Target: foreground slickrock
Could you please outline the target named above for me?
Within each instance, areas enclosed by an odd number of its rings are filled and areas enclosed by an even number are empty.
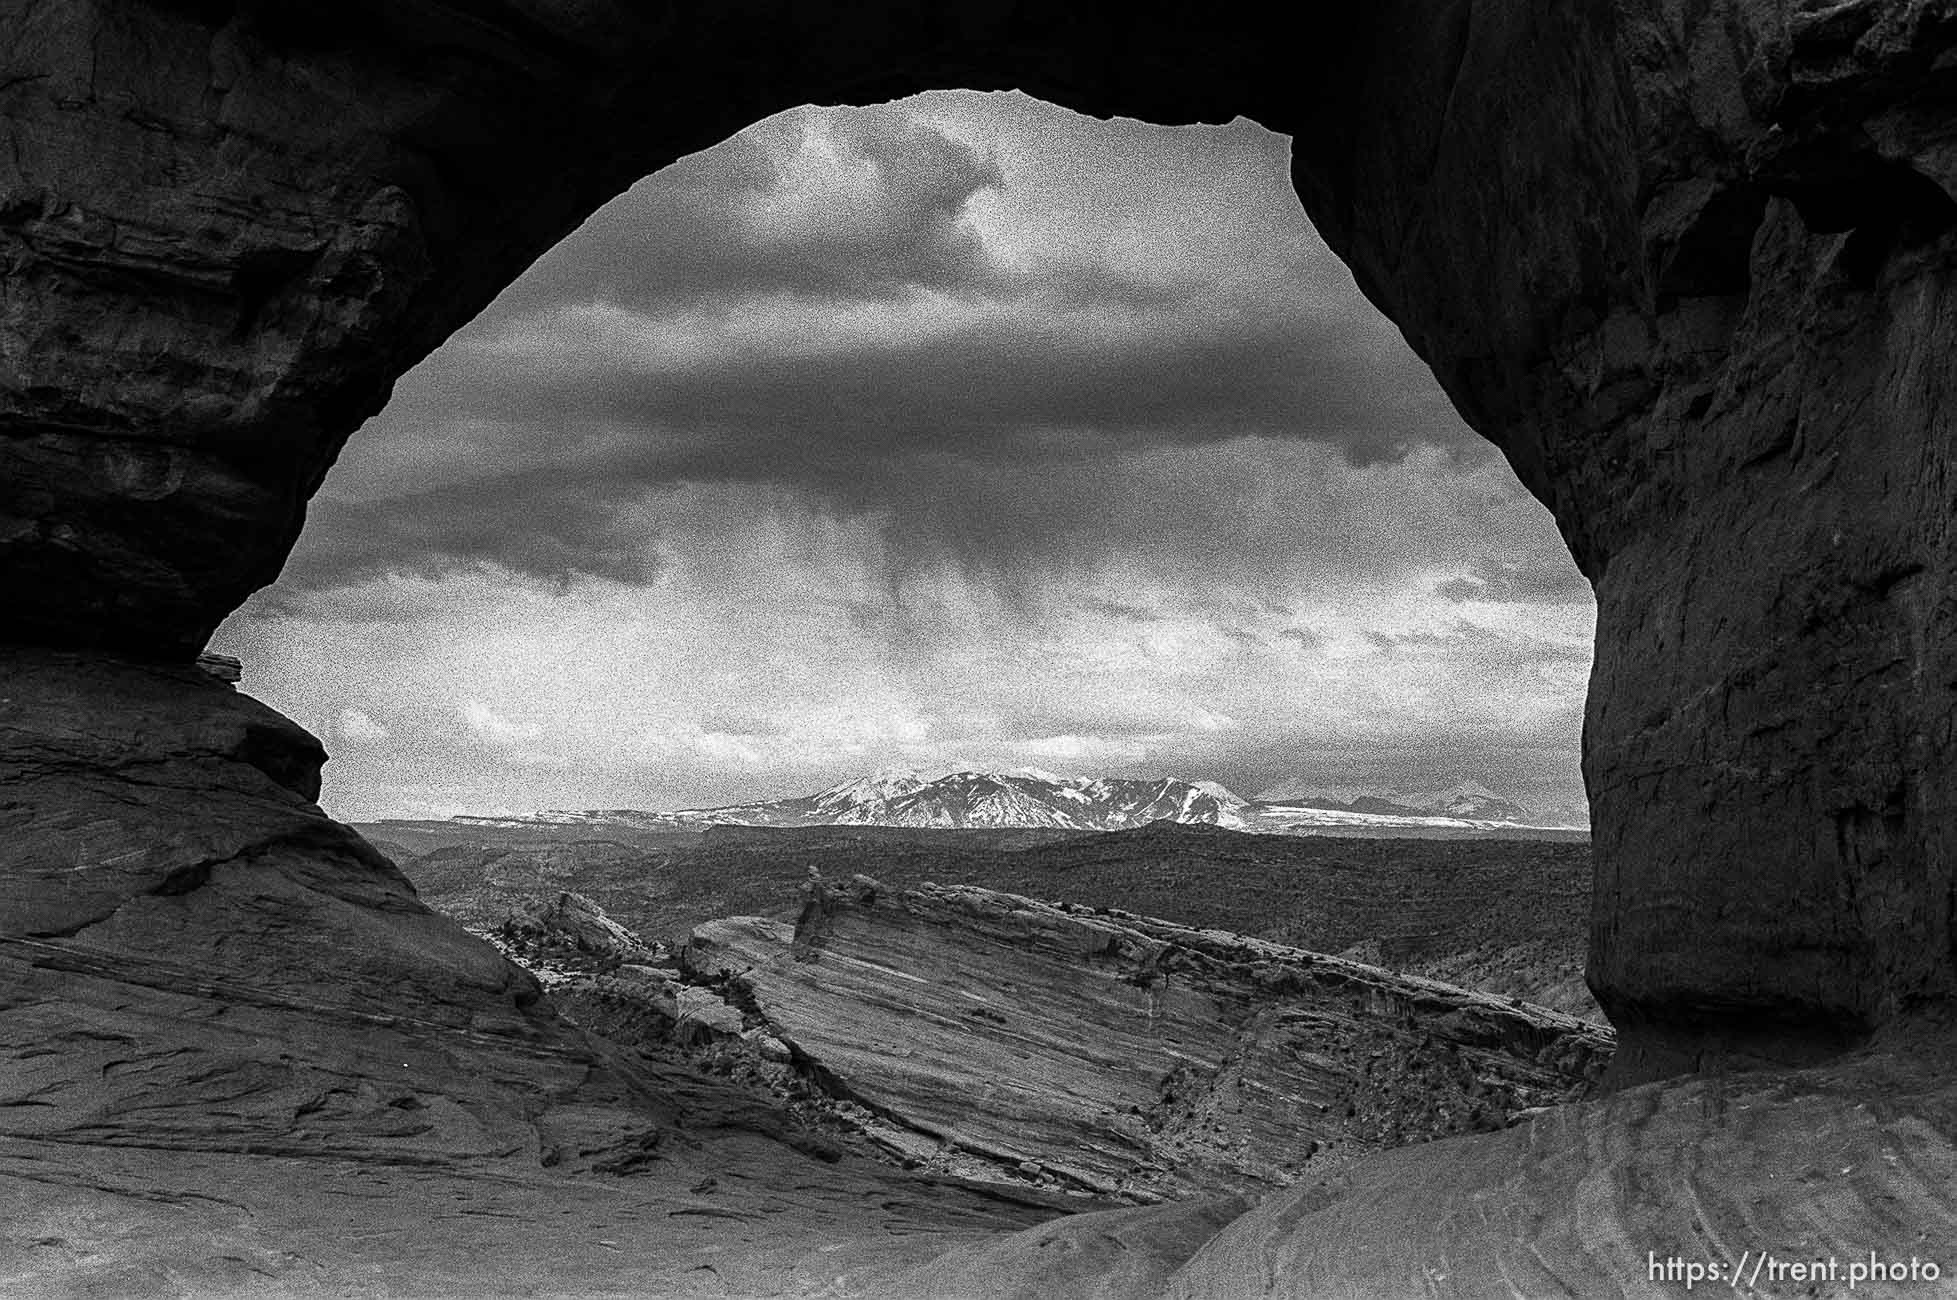
[[[611,1125],[620,1151],[657,1144],[677,1109],[628,1077],[592,1042],[553,1015],[530,976],[420,903],[391,863],[313,805],[323,751],[299,728],[195,668],[109,662],[53,652],[0,654],[0,968],[0,1134],[104,1144],[450,1164],[606,1144],[590,1127]]]
[[[891,1280],[957,1244],[975,1244],[1051,1216],[1045,1212],[874,1168],[809,1162],[750,1132],[730,1131],[680,1146],[628,1177],[509,1164],[458,1169],[311,1156],[243,1155],[0,1139],[0,1294],[12,1300],[212,1300],[218,1297],[406,1297],[415,1300],[476,1300],[481,1297],[619,1298],[829,1296],[923,1297],[933,1293]]]
[[[778,1213],[784,1226],[745,1236],[796,1257],[814,1251],[823,1233],[873,1257],[924,1253],[886,1231],[989,1230],[1038,1218],[1029,1208],[835,1162],[746,1095],[697,1072],[624,1054],[557,1016],[530,975],[419,902],[392,864],[313,805],[322,753],[305,732],[199,670],[21,650],[0,654],[0,1295],[208,1296],[234,1289],[493,1294],[511,1278],[474,1216],[548,1223],[562,1208],[594,1239],[625,1231],[610,1215],[644,1218],[659,1230],[629,1249],[680,1275],[745,1239],[724,1225]],[[617,1275],[583,1246],[576,1261],[550,1269],[571,1292],[603,1291]],[[512,1237],[505,1244],[550,1260],[564,1245]],[[720,1177],[731,1192],[718,1203],[687,1190]]]
[[[1611,1053],[1610,1032],[1574,1018],[1328,956],[1119,912],[1056,904],[966,886],[890,891],[862,876],[845,885],[815,881],[797,927],[746,917],[698,927],[682,958],[691,976],[721,980],[728,999],[755,1012],[801,1067],[881,1120],[884,1140],[926,1165],[947,1152],[978,1155],[1029,1180],[1131,1199],[1268,1188],[1381,1148],[1504,1126],[1517,1112],[1574,1099],[1599,1077]]]
[[[1264,1198],[1247,1211],[1238,1202],[1204,1200],[1070,1217],[994,1240],[964,1245],[886,1284],[880,1295],[978,1300],[1251,1300],[1369,1300],[1448,1297],[1595,1300],[1672,1300],[1687,1295],[1862,1297],[1915,1300],[1957,1292],[1957,1046],[1947,1039],[1928,1053],[1876,1049],[1825,1068],[1667,1081],[1564,1107],[1500,1133],[1455,1138],[1379,1154]],[[1768,1280],[1763,1251],[1786,1265],[1835,1262],[1835,1277]],[[1662,1273],[1670,1261],[1723,1270],[1687,1292],[1683,1272]],[[1900,1277],[1850,1282],[1850,1267],[1873,1257]],[[1731,1270],[1744,1262],[1749,1272],[1734,1285]]]

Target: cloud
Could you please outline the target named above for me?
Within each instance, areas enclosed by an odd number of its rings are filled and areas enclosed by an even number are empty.
[[[1004,96],[946,96],[868,110],[796,110],[642,182],[538,263],[472,325],[400,382],[390,407],[360,432],[313,509],[313,526],[288,574],[287,587],[328,585],[391,569],[431,573],[484,561],[545,578],[646,576],[649,560],[638,539],[646,496],[685,482],[766,482],[810,488],[845,510],[915,506],[914,542],[941,508],[908,485],[946,477],[944,461],[1038,473],[1159,448],[1266,438],[1327,444],[1356,464],[1396,460],[1423,446],[1443,446],[1468,463],[1493,455],[1461,425],[1427,373],[1304,224],[1288,185],[1288,148],[1246,122],[1198,133],[1093,121]],[[988,529],[969,515],[940,542],[986,549]]]
[[[1443,444],[1469,465],[1493,458],[1461,430],[1432,386],[1353,347],[1353,329],[1266,313],[1221,323],[1167,316],[1140,330],[1043,317],[976,322],[940,338],[888,340],[829,356],[766,355],[714,360],[675,375],[647,376],[620,369],[582,376],[487,363],[471,383],[415,376],[381,425],[363,431],[350,456],[382,443],[433,438],[467,456],[466,469],[405,491],[401,479],[355,498],[333,483],[314,509],[316,531],[293,576],[317,584],[386,567],[429,568],[487,559],[546,576],[577,572],[617,577],[645,562],[631,542],[632,508],[647,492],[687,481],[779,482],[808,486],[854,509],[915,500],[908,484],[941,477],[951,463],[1025,477],[1173,446],[1210,447],[1251,436],[1330,445],[1355,464],[1398,460],[1420,445]]]
[[[229,622],[219,643],[247,660],[248,687],[328,739],[330,807],[353,816],[414,808],[668,806],[802,792],[864,767],[1064,765],[1089,772],[1210,776],[1249,790],[1300,774],[1353,780],[1376,768],[1572,785],[1592,607],[1546,513],[1453,413],[1430,375],[1306,226],[1289,187],[1287,142],[1245,122],[1193,131],[1085,119],[1015,96],[934,95],[869,111],[798,109],[633,186],[410,375],[341,457],[282,580]]]
[[[1569,562],[1567,555],[1542,556],[1529,562],[1503,561],[1479,567],[1463,575],[1445,580],[1435,585],[1435,594],[1445,600],[1458,603],[1474,601],[1515,603],[1583,604],[1594,599],[1589,584]]]
[[[797,109],[766,120],[712,150],[678,161],[592,216],[572,240],[548,253],[501,298],[494,320],[577,301],[683,305],[774,293],[823,298],[883,298],[934,285],[964,291],[997,273],[965,211],[975,195],[1008,184],[995,159],[915,118],[899,104],[849,110]]]
[[[338,713],[332,733],[337,739],[356,744],[370,744],[385,741],[390,738],[391,732],[365,712],[355,708],[342,708]]]
[[[907,552],[897,511],[836,515],[808,491],[775,485],[691,485],[664,501],[655,578],[542,580],[490,566],[420,575],[389,574],[257,605],[228,627],[226,647],[246,659],[249,688],[314,728],[351,708],[385,720],[396,738],[383,756],[369,746],[332,743],[334,808],[375,809],[455,800],[436,785],[475,772],[485,806],[669,806],[800,792],[883,762],[949,767],[1058,762],[1111,774],[1209,776],[1256,789],[1300,773],[1407,761],[1433,767],[1447,751],[1467,776],[1525,753],[1571,783],[1592,613],[1588,606],[1455,605],[1432,597],[1435,575],[1502,554],[1502,533],[1478,534],[1476,494],[1435,475],[1436,453],[1392,465],[1352,467],[1326,448],[1264,442],[1238,450],[1248,462],[1205,482],[1200,451],[1171,448],[1100,483],[1113,509],[1074,521],[1056,549],[987,567]],[[1466,479],[1499,500],[1497,465]]]
[[[463,700],[460,711],[469,730],[482,740],[500,747],[515,747],[536,730],[513,723],[479,700],[470,698]]]

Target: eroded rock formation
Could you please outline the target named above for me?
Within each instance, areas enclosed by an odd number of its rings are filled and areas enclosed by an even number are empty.
[[[10,650],[0,663],[0,816],[8,874],[0,943],[0,1137],[227,1153],[329,1154],[384,1163],[599,1160],[652,1149],[672,1137],[684,1105],[542,1006],[536,981],[420,903],[394,865],[313,806],[323,753],[310,735],[193,667],[119,662],[70,652]],[[699,1090],[700,1118],[736,1119],[752,1107]]]
[[[915,1261],[943,1247],[932,1240],[1036,1221],[1035,1211],[845,1162],[737,1089],[682,1066],[621,1052],[558,1017],[529,975],[419,902],[394,865],[313,805],[323,753],[309,735],[193,666],[129,662],[74,652],[8,649],[0,661],[0,1083],[0,1293],[36,1296],[392,1292],[496,1294],[517,1285],[512,1250],[550,1287],[600,1294],[634,1271],[688,1278],[725,1250],[717,1276],[741,1294],[800,1275],[813,1291],[842,1271]],[[549,899],[537,927],[610,961],[643,953],[574,902]]]
[[[522,951],[533,960],[556,957],[608,966],[651,961],[662,954],[604,913],[592,900],[572,891],[557,891],[554,895],[532,896],[511,909],[498,926],[493,938]]]
[[[1039,840],[1046,832],[960,832],[849,828],[801,830],[714,829],[694,838],[635,843],[617,831],[564,827],[542,831],[395,822],[359,828],[400,866],[428,905],[480,931],[496,931],[525,900],[574,889],[638,934],[681,947],[694,926],[723,916],[761,915],[792,922],[809,869],[842,878],[865,873],[898,890],[926,883],[973,884],[1032,897],[1054,897],[1243,934],[1509,996],[1595,1020],[1603,1019],[1583,982],[1591,871],[1588,844],[1384,840],[1257,835],[1163,822],[1139,831]]]
[[[1017,85],[1082,108],[1178,121],[1243,112],[1296,137],[1295,174],[1308,211],[1479,427],[1553,510],[1600,599],[1600,635],[1586,746],[1600,864],[1592,979],[1625,1034],[1625,1078],[1692,1067],[1706,1051],[1736,1059],[1825,1053],[1948,1002],[1953,991],[1949,645],[1946,302],[1957,150],[1950,132],[1952,9],[1941,0],[1514,7],[1398,0],[1322,17],[1308,46],[1271,39],[1245,9],[1068,8],[870,6],[845,23],[799,11],[661,11],[538,0],[463,17],[445,6],[100,6],[73,0],[0,13],[0,267],[0,431],[0,586],[17,640],[186,658],[242,596],[274,575],[338,446],[402,372],[602,199],[644,173],[778,108],[946,85]]]
[[[780,108],[949,86],[1016,86],[1078,108],[1174,122],[1244,113],[1296,137],[1295,179],[1311,217],[1557,520],[1599,596],[1599,646],[1585,736],[1599,862],[1590,979],[1622,1033],[1619,1080],[1829,1055],[1871,1040],[1892,1054],[1920,1052],[1957,991],[1951,464],[1952,253],[1957,251],[1957,7],[1948,0],[1712,0],[1691,4],[1390,0],[1316,13],[1308,41],[1267,29],[1253,6],[781,5],[168,3],[17,0],[0,7],[0,588],[10,646],[0,664],[0,869],[9,962],[24,968],[7,1032],[35,1083],[5,1111],[15,1130],[102,1136],[153,1125],[104,1054],[173,1072],[184,1049],[211,1053],[219,1079],[263,1081],[332,1053],[310,1029],[313,1005],[385,1037],[409,1023],[480,1056],[436,1091],[482,1097],[499,1150],[568,1087],[500,1074],[522,1039],[561,1051],[565,1028],[524,1006],[521,980],[416,907],[394,873],[309,807],[317,747],[188,667],[215,622],[276,571],[337,448],[400,374],[593,207],[636,177]],[[1947,1172],[1948,1092],[1899,1090],[1916,1115],[1857,1129],[1856,1100],[1887,1078],[1866,1061],[1762,1091],[1746,1131],[1770,1147],[1776,1115],[1801,1115],[1865,1163],[1887,1160],[1903,1132]],[[1425,1231],[1423,1180],[1470,1190],[1521,1147],[1504,1136],[1396,1155],[1404,1224]],[[1626,1160],[1624,1102],[1575,1121],[1533,1195],[1574,1197],[1590,1161]],[[204,987],[275,991],[217,1051]],[[320,1150],[367,1124],[313,1126],[291,1105],[263,1131]],[[1550,1218],[1521,1225],[1521,1253],[1575,1249]],[[1876,1184],[1853,1184],[1831,1222],[1865,1224]],[[1782,1181],[1762,1203],[1793,1225],[1807,1193]],[[116,1102],[97,1115],[69,1072],[96,1070]],[[1683,1083],[1648,1094],[1663,1115],[1705,1096]],[[373,1080],[393,1048],[374,1042],[344,1077]],[[386,1089],[323,1088],[369,1117]],[[1710,1218],[1737,1232],[1753,1213],[1735,1201]],[[1915,1202],[1949,1241],[1950,1206]],[[1708,1161],[1730,1140],[1697,1128]]]
[[[753,917],[719,921],[697,928],[681,959],[690,976],[717,981],[835,1093],[870,1109],[891,1146],[925,1165],[947,1150],[1073,1190],[1143,1200],[1202,1192],[1265,1190],[1383,1148],[1505,1126],[1519,1112],[1576,1099],[1602,1074],[1612,1036],[1583,1020],[1319,954],[1143,917],[958,886],[892,892],[861,876],[851,883],[813,882],[800,922],[793,928]]]

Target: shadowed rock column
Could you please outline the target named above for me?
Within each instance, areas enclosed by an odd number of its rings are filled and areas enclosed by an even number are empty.
[[[1953,746],[1951,363],[1957,341],[1957,117],[1946,53],[1957,35],[1946,6],[1851,4],[1807,14],[1733,6],[1692,26],[1629,28],[1623,38],[1648,141],[1640,211],[1647,294],[1636,315],[1618,307],[1587,358],[1600,393],[1617,383],[1648,387],[1632,416],[1597,434],[1582,459],[1556,467],[1585,520],[1572,532],[1594,548],[1601,631],[1586,724],[1586,771],[1596,815],[1598,873],[1590,976],[1626,1037],[1617,1076],[1625,1082],[1729,1062],[1813,1059],[1881,1031],[1903,1046],[1914,1027],[1945,1018],[1956,990],[1951,805]],[[1708,66],[1733,70],[1722,94],[1703,81]],[[1636,341],[1611,356],[1610,330]]]
[[[1589,980],[1622,1035],[1615,1081],[1828,1055],[1889,1026],[1900,1033],[1949,1007],[1953,991],[1950,797],[1953,699],[1950,476],[1957,150],[1947,6],[1858,3],[1790,14],[1783,6],[1720,3],[1661,13],[1648,6],[1475,9],[1451,41],[1354,62],[1345,100],[1377,103],[1398,91],[1403,111],[1300,140],[1300,193],[1371,292],[1402,325],[1462,408],[1552,511],[1599,597],[1598,643],[1584,741],[1598,863]]]
[[[1752,245],[1750,295],[1698,308],[1732,333],[1723,366],[1666,394],[1623,452],[1644,470],[1643,529],[1616,546],[1598,585],[1602,631],[1587,718],[1587,775],[1596,811],[1598,874],[1590,973],[1628,1042],[1624,1079],[1704,1066],[1713,1057],[1785,1059],[1820,1055],[1948,1005],[1953,991],[1952,727],[1957,644],[1952,602],[1952,357],[1957,355],[1957,289],[1940,193],[1922,231],[1827,230],[1837,219],[1785,197],[1768,200]],[[1877,178],[1865,184],[1875,205],[1889,201]]]

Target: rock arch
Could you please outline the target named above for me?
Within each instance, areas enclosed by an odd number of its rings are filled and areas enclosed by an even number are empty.
[[[1585,734],[1599,858],[1590,978],[1623,1035],[1621,1082],[1717,1064],[1813,1060],[1946,1012],[1957,984],[1953,839],[1952,356],[1957,209],[1957,74],[1944,67],[1957,22],[1928,0],[1855,0],[1820,10],[1733,0],[1694,6],[1391,0],[1320,16],[1303,43],[1246,6],[875,3],[835,13],[765,0],[698,8],[563,0],[262,5],[246,0],[14,0],[0,15],[0,601],[6,612],[7,873],[13,936],[53,936],[117,918],[124,902],[199,883],[243,853],[270,854],[368,930],[407,905],[397,878],[315,812],[317,745],[178,670],[230,608],[275,575],[338,448],[399,375],[599,203],[639,176],[772,112],[804,102],[873,101],[931,87],[1018,88],[1081,110],[1180,122],[1245,114],[1296,138],[1294,176],[1308,212],[1466,413],[1553,512],[1600,601],[1599,647]],[[227,835],[210,834],[169,790],[225,791]],[[458,967],[442,975],[476,999],[499,977]],[[128,783],[152,782],[143,819],[126,817]]]

